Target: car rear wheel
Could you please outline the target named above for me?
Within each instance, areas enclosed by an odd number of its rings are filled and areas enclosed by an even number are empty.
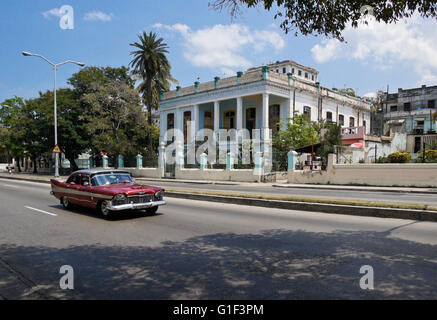
[[[146,209],[146,213],[149,215],[153,215],[156,214],[157,210],[158,210],[158,206],[154,206],[156,207],[153,207]]]
[[[62,206],[63,204],[64,209],[70,209],[71,207],[71,203],[70,203],[68,198],[66,197],[62,197],[61,202]]]
[[[108,208],[108,203],[107,201],[104,201],[100,202],[99,206],[99,210],[102,216],[107,217],[109,217],[111,213],[111,212]]]

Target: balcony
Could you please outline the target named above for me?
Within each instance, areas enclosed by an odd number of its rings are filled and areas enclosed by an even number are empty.
[[[395,111],[384,114],[384,118],[403,118],[413,116],[424,116],[428,115],[437,111],[436,109],[430,109],[426,108],[426,109],[413,110],[409,111]]]
[[[354,127],[342,128],[342,132],[343,144],[347,144],[356,142],[361,141],[365,139],[365,129],[364,125],[359,127]]]

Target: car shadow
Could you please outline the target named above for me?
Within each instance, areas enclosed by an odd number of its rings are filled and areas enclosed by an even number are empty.
[[[68,209],[64,209],[62,205],[49,205],[50,208],[58,209],[67,212],[71,212],[80,215],[86,216],[92,218],[109,221],[120,221],[136,219],[142,219],[144,218],[164,215],[159,212],[159,208],[157,213],[153,214],[149,214],[144,210],[130,210],[124,211],[114,212],[108,217],[103,217],[97,209],[93,209],[79,206],[75,205]]]

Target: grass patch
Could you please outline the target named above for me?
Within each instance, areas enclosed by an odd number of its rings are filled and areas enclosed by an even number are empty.
[[[404,209],[408,209],[430,211],[437,211],[437,207],[422,204],[404,203],[383,202],[360,200],[330,199],[325,199],[306,197],[293,196],[256,194],[248,193],[221,192],[215,191],[174,189],[166,188],[166,191],[172,192],[185,193],[209,195],[256,199],[289,201],[328,204],[373,207]]]

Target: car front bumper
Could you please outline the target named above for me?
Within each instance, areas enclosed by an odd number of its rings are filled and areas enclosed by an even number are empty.
[[[155,201],[142,203],[124,204],[120,205],[116,205],[108,204],[107,209],[111,211],[135,210],[139,210],[167,204],[164,200],[158,200],[160,201]]]

